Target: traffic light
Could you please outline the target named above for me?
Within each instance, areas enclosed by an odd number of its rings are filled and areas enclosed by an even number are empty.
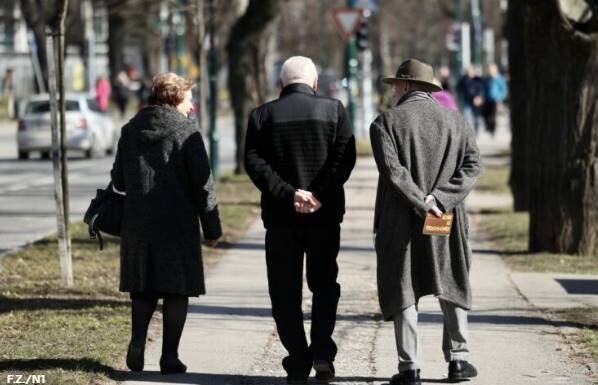
[[[363,51],[369,48],[369,43],[368,24],[367,20],[362,20],[358,29],[357,29],[355,37],[356,37],[356,41],[357,47],[359,51]]]

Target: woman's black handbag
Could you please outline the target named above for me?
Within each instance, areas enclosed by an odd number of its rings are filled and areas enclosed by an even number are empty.
[[[98,239],[100,244],[100,250],[103,250],[103,240],[101,232],[116,236],[120,236],[121,232],[121,226],[123,214],[125,196],[117,193],[113,189],[111,182],[106,189],[98,189],[96,192],[96,197],[92,199],[88,208],[84,216],[84,221],[89,227],[89,234],[91,239]]]

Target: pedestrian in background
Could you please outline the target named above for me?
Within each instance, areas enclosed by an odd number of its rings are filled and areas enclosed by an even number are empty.
[[[186,372],[186,366],[178,359],[178,348],[188,309],[188,297],[205,294],[205,290],[200,238],[200,221],[205,239],[214,246],[222,233],[213,181],[205,148],[201,135],[187,117],[192,107],[191,89],[194,83],[173,73],[164,73],[154,78],[148,107],[141,110],[123,127],[114,164],[111,173],[114,190],[125,194],[125,200],[121,234],[120,291],[130,293],[132,312],[132,334],[126,361],[128,367],[133,371],[142,371],[144,366],[144,351],[148,326],[159,298],[163,298],[163,341],[160,368],[162,374]]]
[[[433,98],[442,106],[450,110],[458,111],[458,106],[455,98],[449,88],[450,70],[446,67],[441,67],[439,72],[440,76],[440,83],[442,90],[432,93]]]
[[[498,110],[506,98],[507,94],[507,87],[506,82],[502,74],[500,73],[496,64],[490,64],[488,67],[488,72],[486,77],[484,80],[484,104],[482,110],[486,129],[491,135],[495,135],[496,125],[496,118]]]
[[[356,160],[355,140],[350,122],[341,101],[316,95],[318,76],[315,65],[310,58],[297,56],[289,58],[283,65],[280,76],[282,90],[278,99],[260,106],[251,112],[248,123],[245,156],[245,165],[248,175],[261,192],[262,219],[266,230],[266,260],[269,290],[273,315],[281,341],[289,355],[281,361],[289,383],[306,383],[313,364],[318,380],[328,381],[336,375],[333,363],[338,349],[332,338],[341,286],[336,282],[338,271],[337,259],[340,243],[340,226],[345,210],[345,198],[343,185],[349,177]],[[303,325],[302,292],[304,254],[305,254],[307,283],[313,295],[312,305],[311,344],[308,345]]]
[[[120,71],[117,76],[116,81],[113,88],[114,93],[113,93],[115,101],[120,113],[121,119],[124,119],[126,113],[126,109],[128,104],[129,94],[129,77],[125,71]]]
[[[479,156],[474,132],[459,113],[441,107],[429,94],[439,90],[432,67],[413,58],[400,64],[395,77],[384,78],[385,83],[393,85],[397,105],[387,112],[378,116],[371,126],[370,133],[373,152],[379,172],[374,221],[375,245],[378,262],[378,295],[384,319],[394,322],[399,362],[398,372],[390,381],[391,385],[420,385],[421,353],[417,328],[418,300],[425,295],[433,295],[439,299],[444,325],[442,348],[448,365],[448,377],[452,382],[477,376],[476,368],[469,363],[467,311],[471,306],[471,292],[469,278],[471,252],[468,242],[468,226],[464,200],[474,186],[480,171]],[[422,233],[424,216],[429,213],[437,217],[445,213],[453,213],[452,228],[448,236],[426,235]]]
[[[484,88],[484,82],[478,75],[476,65],[470,64],[467,68],[465,73],[460,80],[458,84],[457,89],[463,101],[463,114],[467,122],[472,125],[477,135],[478,134],[481,121],[481,109],[483,104]]]
[[[95,89],[95,94],[96,100],[101,111],[105,112],[108,108],[108,104],[111,93],[111,88],[109,79],[106,75],[102,75],[96,80]]]
[[[14,70],[11,68],[7,68],[1,82],[1,86],[2,96],[6,98],[7,110],[7,115],[10,119],[15,117],[15,111],[14,107],[15,101],[15,93]]]

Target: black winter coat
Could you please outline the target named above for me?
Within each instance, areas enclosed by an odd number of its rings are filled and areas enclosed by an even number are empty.
[[[217,239],[222,233],[213,181],[203,140],[191,122],[174,108],[167,106],[150,106],[143,109],[123,127],[114,164],[111,173],[113,184],[117,190],[126,192],[121,237],[121,259],[120,290],[127,292],[141,292],[146,291],[196,296],[205,292],[200,236],[200,221],[206,239]]]
[[[303,223],[316,224],[341,223],[345,212],[345,199],[343,185],[349,177],[356,161],[355,140],[350,122],[340,101],[316,95],[313,89],[305,84],[297,83],[288,85],[282,90],[280,98],[265,104],[253,110],[249,117],[246,140],[245,165],[247,173],[262,193],[261,199],[262,217],[265,227]],[[322,203],[322,208],[312,214],[298,214],[294,207],[294,195],[297,188],[311,191]]]

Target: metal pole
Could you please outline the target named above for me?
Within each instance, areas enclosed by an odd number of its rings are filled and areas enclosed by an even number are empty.
[[[356,81],[358,69],[358,59],[357,57],[358,51],[355,37],[353,35],[347,42],[345,48],[345,74],[347,82],[347,90],[348,92],[347,107],[350,120],[355,130],[356,107],[355,103],[356,91]],[[356,0],[347,0],[347,7],[354,8]]]
[[[177,4],[176,15],[176,39],[175,43],[176,47],[176,72],[180,75],[186,74],[186,66],[184,62],[185,50],[185,15],[183,11],[185,4],[185,0],[178,0]]]
[[[471,9],[472,21],[474,32],[474,62],[477,67],[481,69],[483,58],[483,51],[482,47],[483,43],[483,24],[479,0],[471,0]]]
[[[463,69],[462,55],[463,49],[463,43],[460,37],[460,43],[458,46],[457,51],[455,51],[454,66],[453,71],[453,75],[455,79],[455,83],[457,82],[460,76]],[[461,31],[463,19],[463,9],[464,7],[463,0],[455,0],[455,20],[458,24],[459,28],[459,35],[461,35]]]
[[[362,115],[361,129],[359,133],[361,137],[369,138],[369,125],[374,119],[373,99],[372,94],[373,89],[372,84],[372,53],[369,47],[362,53],[362,78],[361,76],[362,84],[362,101],[361,99],[362,107]]]
[[[209,112],[210,114],[209,129],[210,164],[214,178],[217,179],[219,175],[219,134],[217,129],[217,125],[218,91],[217,79],[218,77],[218,53],[215,44],[215,9],[214,0],[209,0],[209,34],[210,38],[208,59],[209,85]]]
[[[453,56],[451,74],[452,85],[456,92],[459,81],[462,75],[463,69],[462,53],[463,51],[462,31],[463,25],[463,0],[455,0],[455,17],[454,24],[458,28],[452,32],[458,34],[459,43],[453,52]],[[459,92],[456,93],[459,106],[463,107],[463,95]]]
[[[93,22],[93,7],[90,0],[85,0],[82,5],[83,9],[83,16],[85,23],[85,38],[87,45],[87,76],[88,90],[93,92],[96,78],[95,69],[95,36]]]

